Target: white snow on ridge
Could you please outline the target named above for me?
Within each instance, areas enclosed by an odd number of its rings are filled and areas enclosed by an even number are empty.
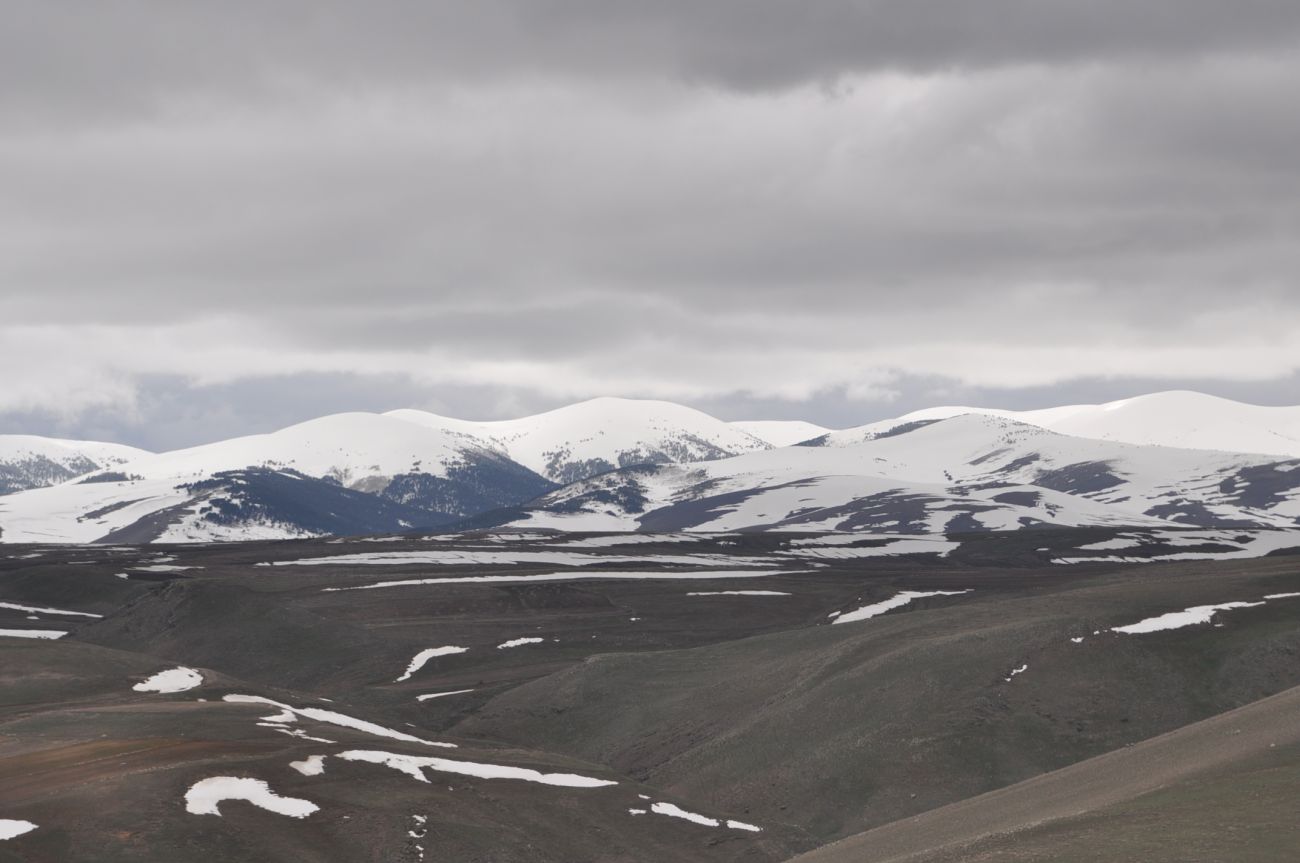
[[[0,496],[0,529],[4,529],[0,541],[8,543],[90,543],[159,510],[182,504],[189,499],[189,493],[176,489],[177,481],[173,479],[154,479],[131,482],[110,482],[87,484],[73,482]]]
[[[833,623],[838,624],[861,621],[883,614],[893,609],[905,606],[915,599],[936,596],[944,596],[959,595],[971,592],[973,589],[951,591],[903,591],[886,600],[859,608],[852,611],[834,615]]]
[[[187,667],[177,667],[172,669],[159,672],[145,680],[134,685],[132,690],[140,692],[173,693],[187,691],[200,686],[203,682],[203,677],[198,671]]]
[[[482,442],[458,433],[421,427],[387,416],[362,412],[348,412],[321,417],[266,434],[239,437],[187,449],[177,450],[133,460],[122,467],[125,472],[151,479],[189,480],[223,471],[263,466],[295,470],[311,477],[332,476],[347,486],[370,476],[391,476],[416,470],[445,477],[447,465],[459,462],[467,452],[483,451]]]
[[[466,689],[440,692],[424,694],[416,696],[416,700],[421,702],[453,695],[463,694],[475,691],[473,688]]]
[[[1266,604],[1262,602],[1229,602],[1216,605],[1198,606],[1145,619],[1130,625],[1114,627],[1110,631],[1128,634],[1142,634],[1175,629],[1198,624],[1209,623],[1217,612],[1227,610],[1260,606]]]
[[[1130,554],[1091,556],[1073,556],[1054,558],[1052,562],[1059,564],[1114,563],[1152,563],[1173,561],[1246,559],[1264,557],[1275,551],[1300,548],[1300,530],[1159,530],[1122,534],[1108,540],[1078,547],[1080,551],[1126,551]],[[1224,546],[1226,550],[1212,551],[1174,551],[1177,547],[1212,545]]]
[[[364,762],[383,765],[404,773],[422,782],[429,782],[428,777],[424,775],[424,769],[488,779],[512,779],[554,786],[581,788],[592,788],[614,785],[618,782],[568,773],[545,773],[529,768],[473,762],[368,750],[349,750],[334,756],[347,761]]]
[[[230,703],[259,704],[277,707],[290,714],[315,721],[355,730],[377,736],[430,746],[449,748],[457,748],[456,744],[441,742],[429,741],[412,735],[340,713],[319,708],[298,708],[260,696],[229,694],[223,697],[223,701]]]
[[[55,640],[63,637],[69,634],[65,631],[51,630],[23,629],[10,629],[0,628],[0,636],[35,639]]]
[[[1243,453],[1258,453],[1300,457],[1300,407],[1272,407],[1251,405],[1189,391],[1165,391],[1097,405],[1075,405],[1027,411],[1016,411],[960,406],[929,408],[843,432],[831,432],[833,438],[856,439],[916,421],[943,419],[966,414],[979,414],[1017,421],[1075,437],[1135,444]]]
[[[469,648],[454,646],[443,646],[422,650],[413,657],[404,673],[393,682],[402,682],[409,679],[425,665],[430,659],[440,656],[457,654],[467,652]]]
[[[852,547],[845,547],[843,542],[827,542],[824,547],[806,540],[800,543],[798,548],[775,552],[780,555],[829,559],[850,559],[883,556],[896,556],[912,554],[936,554],[942,557],[961,546],[961,541],[950,540],[943,536],[926,537],[920,536],[867,536],[859,535],[847,535],[854,541],[883,539],[883,544]],[[832,537],[838,539],[840,535]]]
[[[618,534],[573,539],[559,542],[558,545],[568,549],[577,548],[604,548],[628,545],[670,543],[697,542],[707,537],[680,533],[663,534],[645,533],[622,533]]]
[[[730,590],[728,591],[710,591],[688,592],[686,596],[789,596],[793,594],[787,592],[764,590]]]
[[[673,572],[651,571],[579,571],[513,576],[471,576],[397,580],[345,587],[322,588],[322,592],[334,592],[412,586],[467,583],[516,583],[527,582],[631,579],[636,580],[702,580],[748,578],[756,578],[774,575],[789,575],[807,572],[812,570],[708,570]]]
[[[560,551],[496,551],[431,549],[424,551],[398,552],[365,552],[283,561],[261,562],[256,566],[383,565],[401,566],[428,565],[462,566],[536,564],[580,567],[595,564],[628,563],[647,563],[684,566],[702,566],[722,564],[738,566],[772,567],[771,560],[759,557],[734,557],[716,554],[672,555],[605,555]]]
[[[82,457],[96,463],[102,468],[128,462],[137,458],[152,455],[149,451],[117,443],[54,438],[36,435],[4,434],[0,436],[0,463],[13,462],[36,457],[43,457],[64,466]]]
[[[104,615],[60,609],[50,607],[32,606],[18,604],[5,602],[0,602],[0,609],[9,609],[39,614],[49,614],[65,616],[76,616],[92,618],[102,618]]]
[[[654,813],[687,820],[700,825],[714,827],[720,826],[719,820],[685,810],[671,803],[665,802],[654,802],[649,809]]]
[[[535,643],[542,643],[544,639],[537,637],[522,637],[506,641],[497,645],[497,649],[508,649]]]
[[[219,776],[202,780],[191,786],[185,795],[186,811],[192,814],[220,816],[219,804],[227,800],[245,801],[271,812],[296,818],[304,818],[319,810],[317,805],[308,800],[281,796],[272,791],[265,781],[242,777]]]
[[[735,421],[728,424],[732,427],[739,429],[775,447],[789,446],[816,438],[826,434],[832,430],[825,427],[801,420],[779,421]]]
[[[755,825],[729,819],[725,820],[713,818],[686,810],[674,804],[666,802],[653,802],[648,810],[653,813],[686,820],[699,825],[717,828],[725,825],[727,828],[749,832],[761,832],[761,828]],[[641,814],[646,810],[628,810],[633,814]]]
[[[34,830],[39,826],[34,823],[26,820],[6,819],[0,819],[0,840],[6,840],[18,837]]]
[[[722,453],[732,454],[768,448],[769,444],[755,436],[700,411],[669,402],[637,399],[597,398],[536,415],[512,420],[477,422],[454,419],[416,410],[398,410],[384,414],[417,426],[468,435],[494,447],[535,472],[554,479],[567,463],[601,460],[617,467],[638,453],[668,452],[677,460],[692,461]]]

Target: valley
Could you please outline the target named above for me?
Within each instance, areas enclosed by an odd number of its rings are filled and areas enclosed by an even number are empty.
[[[1063,844],[1116,819],[1180,817],[1208,855],[1168,859],[1213,859],[1212,826],[1273,818],[1233,788],[1296,782],[1294,695],[1300,685],[1300,533],[1073,528],[921,537],[783,532],[750,533],[594,534],[506,531],[180,545],[5,546],[0,566],[0,818],[37,826],[0,844],[0,860],[178,860],[198,852],[210,860],[790,860],[923,860],[994,859],[1031,825],[1028,859],[1057,859]],[[1115,859],[1138,859],[1142,832],[1104,831]],[[1300,836],[1275,818],[1259,828],[1271,848]],[[1176,746],[1178,772],[1146,781],[1163,748]],[[955,808],[942,828],[910,827],[917,815]],[[1218,802],[1186,822],[1182,802],[1209,794]],[[1235,749],[1212,745],[1214,734],[1241,728]]]

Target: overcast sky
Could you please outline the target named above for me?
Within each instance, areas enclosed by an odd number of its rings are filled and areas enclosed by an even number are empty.
[[[159,448],[260,431],[335,410],[422,407],[469,418],[504,418],[601,394],[676,399],[730,419],[799,417],[844,426],[954,400],[1026,408],[1185,386],[1262,403],[1300,403],[1300,3],[1279,0],[477,0],[473,3],[399,0],[99,0],[92,5],[6,0],[0,25],[0,430],[107,438]]]

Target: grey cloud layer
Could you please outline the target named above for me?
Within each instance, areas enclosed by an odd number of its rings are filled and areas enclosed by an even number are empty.
[[[1085,62],[1254,50],[1293,42],[1300,34],[1300,10],[1289,0],[1045,0],[660,0],[487,0],[415,3],[392,0],[358,3],[337,0],[258,0],[146,2],[112,0],[83,4],[12,0],[0,36],[0,91],[8,102],[36,110],[67,98],[87,109],[108,103],[145,105],[178,89],[201,94],[230,87],[291,87],[323,80],[339,86],[443,76],[655,74],[742,88],[779,86],[885,69],[920,71],[1027,63]]]
[[[949,390],[979,393],[1089,379],[1274,381],[1277,393],[1293,387],[1300,354],[1300,112],[1300,4],[1286,2],[990,0],[986,2],[483,0],[473,3],[105,2],[91,4],[11,3],[0,31],[0,336],[0,411],[185,411],[171,383],[164,400],[148,383],[164,372],[215,390],[293,376],[376,376],[398,392],[465,393],[478,386],[526,409],[605,392],[727,405],[906,396],[901,380],[941,380]]]

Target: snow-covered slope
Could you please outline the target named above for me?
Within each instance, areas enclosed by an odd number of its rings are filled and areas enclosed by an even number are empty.
[[[1300,407],[1274,407],[1250,405],[1194,392],[1172,390],[1099,405],[1074,405],[1027,411],[1009,411],[985,408],[949,406],[926,409],[888,420],[828,434],[825,441],[832,445],[850,445],[902,426],[965,414],[981,414],[1011,419],[1070,435],[1127,443],[1300,457]]]
[[[131,460],[149,455],[147,451],[118,444],[89,441],[68,440],[28,435],[0,435],[0,495],[28,489],[49,486],[86,473],[115,466]]]
[[[273,432],[155,455],[120,447],[14,437],[0,438],[0,454],[24,465],[26,483],[63,483],[0,495],[0,541],[60,541],[257,538],[429,527],[473,517],[475,524],[610,530],[814,529],[912,533],[1066,525],[1183,526],[1223,529],[1300,525],[1300,458],[1227,451],[1284,450],[1300,439],[1292,408],[1260,408],[1187,393],[1163,393],[1102,406],[1074,406],[1003,416],[1006,412],[942,408],[832,433],[804,422],[727,423],[683,406],[657,401],[598,399],[518,420],[473,423],[410,410],[332,415]],[[1220,447],[1214,450],[1162,445],[1158,441]],[[798,444],[777,447],[762,438]]]
[[[237,438],[207,445],[137,458],[58,486],[6,496],[0,504],[0,539],[7,541],[94,541],[125,530],[134,536],[175,538],[176,527],[196,520],[219,528],[218,535],[237,536],[242,512],[251,535],[264,536],[269,523],[275,535],[304,535],[325,532],[364,532],[381,523],[389,529],[429,525],[499,507],[521,503],[553,488],[552,484],[470,436],[427,428],[377,414],[348,413],[324,417],[268,434]],[[368,495],[372,502],[347,498],[345,509],[356,514],[355,520],[320,518],[313,498],[334,498],[330,486]],[[186,528],[186,537],[199,538],[203,530]],[[213,494],[236,505],[210,503]],[[274,479],[278,477],[297,476],[293,484]],[[241,478],[224,476],[232,472],[247,474]],[[223,489],[208,486],[216,478]]]
[[[129,462],[122,469],[145,478],[191,478],[211,475],[216,472],[255,466],[293,469],[310,476],[333,478],[348,487],[373,479],[418,471],[444,477],[449,467],[476,458],[500,459],[500,454],[485,448],[471,436],[417,426],[377,414],[357,412],[330,415],[266,434],[235,438],[196,447],[152,455]]]
[[[829,433],[830,429],[809,422],[798,420],[789,421],[736,421],[728,424],[733,427],[776,447],[788,446],[815,438]]]
[[[290,471],[263,468],[220,472],[212,476],[185,481],[166,477],[84,484],[70,483],[32,490],[0,498],[0,541],[18,543],[84,543],[100,541],[115,543],[186,542],[281,539],[337,534],[391,533],[440,526],[455,520],[452,516],[409,505],[378,495],[347,489],[333,482]]]
[[[670,402],[611,398],[598,398],[539,414],[513,420],[475,423],[404,408],[384,415],[430,429],[475,436],[486,445],[497,447],[515,461],[556,482],[570,482],[620,467],[646,463],[691,463],[769,448],[768,442],[702,412]]]
[[[1300,524],[1300,460],[1282,461],[1266,456],[1126,444],[1067,436],[998,417],[971,414],[906,427],[853,445],[787,447],[698,465],[633,468],[567,486],[538,500],[513,523],[531,526],[583,525],[580,529],[726,530],[784,527],[788,528],[914,532],[1018,528],[1045,525],[1181,524],[1210,527],[1293,526]]]

